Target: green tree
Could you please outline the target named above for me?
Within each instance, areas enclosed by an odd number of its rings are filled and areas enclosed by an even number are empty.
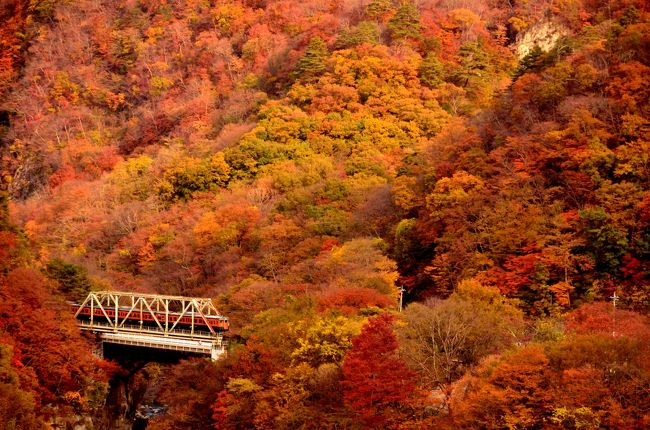
[[[70,300],[78,301],[84,299],[92,288],[92,284],[88,277],[87,271],[84,267],[66,262],[57,258],[50,261],[46,267],[46,274],[51,278],[57,281],[61,292]]]
[[[610,218],[603,208],[598,207],[584,210],[580,212],[580,216],[583,222],[583,234],[587,240],[586,251],[592,255],[597,264],[596,268],[609,273],[613,274],[618,271],[622,258],[628,250],[629,245],[627,237],[625,233],[617,229],[610,224]]]
[[[164,200],[170,202],[181,200],[186,200],[191,197],[194,193],[204,191],[211,191],[227,185],[230,179],[230,168],[224,159],[223,153],[218,153],[210,158],[203,159],[187,158],[169,168],[164,174],[158,189],[159,196]]]
[[[535,45],[520,61],[518,66],[514,73],[514,77],[517,78],[521,76],[525,73],[529,71],[533,71],[537,70],[541,68],[548,63],[547,57],[539,46]]]
[[[425,57],[421,63],[418,72],[420,80],[423,84],[431,88],[435,88],[444,80],[442,79],[443,73],[443,65],[434,53],[429,52]]]
[[[420,16],[416,6],[412,3],[406,2],[401,5],[394,16],[389,20],[388,25],[391,36],[394,40],[407,39],[405,38],[419,39],[421,27],[420,20]]]
[[[458,54],[461,68],[452,73],[451,77],[458,86],[466,87],[472,83],[472,81],[486,78],[489,71],[489,57],[484,48],[479,42],[468,42],[461,46]]]
[[[379,22],[383,21],[387,15],[394,11],[394,7],[391,0],[373,0],[366,8],[365,12],[366,16]]]
[[[417,251],[420,244],[417,238],[416,232],[417,220],[415,219],[403,219],[396,225],[393,253],[396,260],[401,263],[404,263],[409,261]]]
[[[350,48],[365,43],[374,45],[378,43],[380,34],[379,26],[376,23],[368,21],[362,21],[358,26],[342,31],[337,40],[335,46],[338,49]]]
[[[293,75],[296,78],[308,81],[316,80],[325,70],[326,68],[325,60],[329,54],[326,43],[318,36],[311,39],[303,55],[299,60]]]

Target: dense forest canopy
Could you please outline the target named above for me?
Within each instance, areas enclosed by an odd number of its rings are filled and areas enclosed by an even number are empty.
[[[151,429],[346,428],[648,428],[650,422],[650,154],[650,12],[644,0],[554,0],[532,1],[470,0],[225,0],[8,0],[0,3],[0,130],[2,190],[0,220],[0,427],[33,429],[103,413],[110,379],[124,374],[117,364],[94,358],[90,341],[80,335],[66,304],[99,289],[209,297],[231,321],[230,352],[222,361],[188,360],[172,367],[157,398],[170,409],[148,424]]]

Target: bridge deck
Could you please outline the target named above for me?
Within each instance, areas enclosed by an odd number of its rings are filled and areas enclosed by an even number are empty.
[[[119,326],[116,330],[114,325],[100,322],[93,322],[78,320],[78,324],[81,329],[97,332],[111,332],[132,333],[145,334],[175,338],[186,338],[212,340],[222,337],[208,332],[196,330],[195,331],[179,329],[175,329],[167,332],[156,327],[147,326],[127,325]]]
[[[226,343],[221,335],[214,335],[204,332],[191,332],[187,330],[176,330],[165,333],[153,327],[123,326],[116,330],[113,326],[106,324],[91,323],[84,321],[78,321],[80,328],[84,330],[99,333],[103,342],[126,345],[187,352],[209,355],[214,361],[225,354]]]

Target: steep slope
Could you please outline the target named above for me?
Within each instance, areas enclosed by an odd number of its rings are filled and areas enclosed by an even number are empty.
[[[218,365],[192,360],[176,367],[159,397],[171,408],[152,428],[307,428],[305,422],[340,426],[387,425],[385,410],[414,428],[426,425],[462,426],[475,419],[512,425],[492,418],[512,416],[524,429],[541,420],[559,426],[576,426],[583,414],[591,424],[643,426],[645,403],[628,401],[650,376],[640,357],[648,320],[622,313],[603,323],[614,330],[561,327],[561,318],[586,303],[620,295],[619,306],[646,313],[650,305],[648,123],[649,14],[644,1],[556,1],[511,3],[496,1],[351,2],[237,1],[141,1],[36,2],[43,14],[36,21],[24,20],[30,31],[26,43],[10,55],[25,56],[8,79],[10,91],[3,104],[6,183],[14,222],[19,225],[39,267],[69,296],[96,287],[213,297],[233,324],[231,355]],[[380,401],[363,402],[377,360],[385,360],[408,377],[408,390],[383,379]],[[601,378],[606,389],[581,412],[577,387],[564,372]],[[537,38],[543,29],[562,29],[544,49],[533,46],[518,60],[516,43]],[[626,391],[619,391],[606,375],[620,360],[631,365],[620,376]],[[523,390],[508,372],[530,381],[531,406],[508,390]],[[383,314],[397,308],[401,287],[410,306],[396,322]],[[566,406],[560,388],[543,397],[545,386],[565,384],[575,390]],[[598,366],[597,355],[609,347],[621,354]],[[639,329],[637,333],[616,328],[625,314]],[[607,417],[606,396],[616,392],[615,416]],[[368,328],[377,327],[388,341],[380,349]],[[570,361],[560,349],[572,349],[580,360]],[[74,273],[82,283],[68,284],[64,273]],[[452,412],[439,420],[431,410]],[[426,330],[451,333],[441,339]],[[527,343],[525,354],[512,346]]]

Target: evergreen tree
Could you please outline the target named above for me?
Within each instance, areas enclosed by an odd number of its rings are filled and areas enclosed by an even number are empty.
[[[344,49],[360,45],[366,43],[374,45],[378,43],[380,34],[379,29],[376,23],[368,21],[362,21],[359,25],[348,30],[344,30],[338,38],[335,45],[336,49]]]
[[[536,70],[546,65],[545,57],[544,53],[538,45],[535,45],[532,50],[521,59],[519,64],[514,74],[515,78],[519,77],[529,71]]]
[[[425,57],[420,65],[418,72],[420,80],[422,83],[431,88],[437,87],[442,82],[443,66],[434,53],[428,53]]]
[[[388,21],[388,27],[391,33],[391,37],[396,40],[408,38],[417,39],[420,37],[420,31],[421,29],[419,12],[414,4],[408,2],[401,5],[394,16]]]
[[[314,80],[325,71],[325,61],[329,53],[326,45],[322,38],[317,36],[310,40],[305,52],[298,62],[297,66],[293,73],[294,77],[308,81]]]
[[[366,17],[374,19],[378,22],[383,21],[388,14],[394,10],[391,0],[373,0],[366,8]]]
[[[70,300],[83,300],[92,288],[92,284],[88,277],[87,271],[84,267],[69,263],[57,258],[55,258],[48,263],[46,269],[46,274],[51,278],[59,282],[61,292]]]
[[[489,57],[478,42],[473,42],[469,43],[466,43],[460,47],[459,54],[459,60],[461,67],[452,74],[456,84],[463,87],[467,87],[471,80],[478,79],[485,77],[489,67]]]

